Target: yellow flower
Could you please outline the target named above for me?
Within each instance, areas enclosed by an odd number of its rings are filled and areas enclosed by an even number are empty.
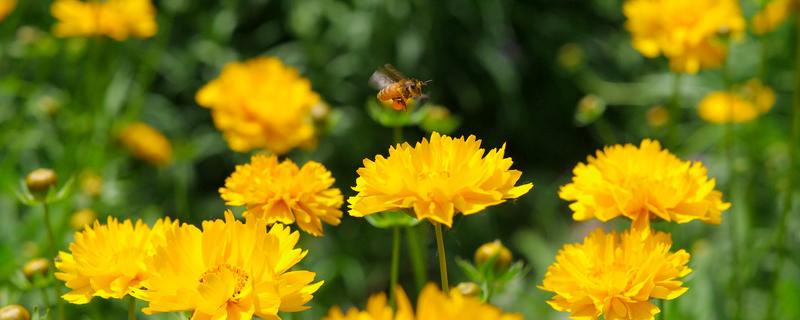
[[[665,126],[669,120],[669,112],[667,108],[661,105],[657,105],[652,107],[647,111],[646,116],[647,123],[652,127],[657,128]]]
[[[727,48],[720,36],[741,37],[745,27],[745,21],[736,0],[626,0],[623,10],[627,19],[626,28],[631,32],[633,47],[647,57],[652,58],[663,55],[669,59],[671,68],[675,72],[695,73],[702,68],[709,68],[718,66],[724,61],[727,54]]]
[[[120,135],[120,141],[132,152],[134,156],[142,160],[150,163],[156,166],[165,166],[170,164],[172,160],[172,147],[170,141],[161,133],[147,124],[141,122],[137,122],[129,125],[123,129]]]
[[[278,311],[287,312],[296,312],[308,309],[305,304],[312,299],[312,294],[322,285],[322,281],[312,284],[316,273],[308,271],[287,271],[305,257],[308,252],[295,248],[300,235],[277,223],[267,231],[264,221],[252,219],[244,224],[234,218],[229,210],[223,220],[204,221],[201,230],[191,225],[174,226],[164,232],[166,245],[158,248],[147,264],[152,277],[142,283],[145,289],[136,292],[136,297],[148,301],[149,305],[142,310],[147,314],[181,311],[193,311],[192,319],[251,319],[254,315],[263,319],[276,320]]]
[[[698,107],[698,115],[704,120],[711,123],[741,123],[748,122],[769,111],[775,103],[775,95],[772,89],[764,85],[758,79],[753,79],[741,86],[734,87],[731,92],[721,91],[716,91],[709,94],[701,101]]]
[[[383,293],[375,294],[369,297],[365,311],[361,311],[356,308],[351,308],[345,313],[337,306],[332,307],[327,314],[322,320],[414,320],[413,310],[407,296],[403,290],[398,287],[396,294],[397,312],[393,311],[391,306],[387,302],[387,296]]]
[[[682,249],[674,253],[670,252],[672,243],[669,233],[628,230],[620,235],[615,232],[605,233],[601,229],[597,229],[585,238],[582,244],[566,244],[559,252],[554,263],[548,268],[540,289],[556,294],[548,304],[556,310],[570,313],[570,319],[597,319],[600,315],[609,320],[638,320],[652,319],[661,311],[649,300],[654,299],[673,300],[689,290],[677,279],[685,276],[692,271],[687,265],[690,255]]]
[[[73,229],[80,230],[87,226],[91,226],[97,219],[97,215],[95,211],[90,208],[84,208],[73,213],[70,219],[70,225]]]
[[[91,170],[84,170],[79,176],[79,182],[80,190],[86,195],[90,197],[94,197],[100,194],[103,185],[103,181],[101,176]]]
[[[120,42],[130,37],[148,38],[153,36],[157,33],[156,12],[150,0],[109,0],[102,2],[91,1],[87,2],[76,0],[55,0],[51,6],[51,13],[58,21],[53,30],[55,35],[59,37],[75,37],[108,36]]]
[[[145,257],[153,254],[155,247],[159,245],[159,234],[166,227],[174,223],[168,218],[158,221],[152,230],[140,220],[133,224],[129,219],[121,223],[116,219],[109,217],[105,226],[96,221],[94,225],[76,233],[74,242],[69,245],[70,253],[64,252],[59,253],[60,260],[55,263],[57,269],[56,278],[63,281],[71,291],[61,296],[67,301],[76,304],[87,304],[95,296],[107,299],[124,297],[140,287],[142,282],[148,275],[144,262]]]
[[[13,11],[16,6],[16,4],[17,0],[0,0],[0,21],[1,21]]]
[[[418,298],[416,316],[415,316],[408,298],[402,290],[398,288],[397,293],[397,313],[393,312],[387,304],[385,295],[381,293],[370,297],[366,310],[360,311],[355,308],[349,309],[347,313],[343,313],[339,307],[333,307],[323,320],[446,320],[476,319],[487,320],[523,320],[522,315],[505,313],[493,306],[482,302],[476,297],[463,296],[458,290],[451,290],[449,296],[441,292],[435,284],[427,284]]]
[[[358,169],[358,177],[354,189],[358,195],[348,198],[350,215],[358,217],[385,211],[412,208],[419,220],[428,219],[432,222],[441,223],[450,227],[455,214],[460,212],[465,215],[475,214],[490,206],[499,204],[508,199],[514,199],[526,194],[534,185],[530,183],[515,186],[521,175],[521,171],[509,170],[513,160],[504,157],[505,145],[499,149],[492,149],[487,153],[480,147],[481,141],[470,135],[466,140],[462,137],[457,139],[434,132],[429,141],[424,139],[413,147],[406,142],[389,148],[389,157],[378,155],[374,161],[367,159],[363,160],[363,167]]]
[[[763,34],[768,33],[778,28],[782,23],[786,21],[790,13],[794,12],[797,5],[797,0],[773,0],[766,4],[767,5],[752,18],[751,22],[753,33],[760,35]]]
[[[315,236],[323,235],[322,222],[332,225],[339,225],[342,214],[340,208],[343,202],[343,196],[338,188],[333,187],[334,179],[331,174],[322,164],[312,161],[305,164],[300,168],[289,159],[279,162],[277,156],[255,155],[248,164],[237,166],[235,172],[225,180],[225,187],[219,189],[222,198],[228,205],[248,207],[243,216],[248,219],[264,219],[268,225],[277,222],[284,224],[296,223],[303,230]]]
[[[722,201],[722,192],[715,190],[715,180],[707,177],[707,169],[699,162],[683,161],[662,148],[658,142],[644,139],[638,147],[630,144],[611,146],[597,152],[596,157],[588,156],[588,164],[580,163],[574,169],[572,182],[561,187],[559,194],[560,198],[572,202],[569,207],[573,212],[573,218],[579,221],[596,218],[602,221],[607,221],[621,215],[631,219],[636,227],[648,227],[651,214],[670,222],[685,223],[695,219],[712,224],[719,224],[721,220],[721,213],[731,205]]]
[[[315,142],[315,132],[311,111],[314,106],[320,103],[320,96],[312,90],[310,82],[306,79],[301,77],[296,69],[284,65],[279,59],[270,57],[261,57],[242,62],[231,63],[225,66],[219,77],[206,84],[196,93],[196,100],[199,105],[211,109],[213,119],[216,126],[223,134],[231,149],[238,152],[246,152],[260,147],[277,154],[283,154],[297,147],[311,147]]]

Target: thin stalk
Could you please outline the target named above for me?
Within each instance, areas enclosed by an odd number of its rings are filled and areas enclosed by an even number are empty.
[[[729,197],[733,197],[736,190],[735,150],[735,129],[733,109],[734,105],[733,97],[731,96],[728,102],[727,115],[727,121],[725,124],[725,157],[729,173],[727,184]],[[738,251],[739,243],[736,233],[737,217],[731,216],[728,223],[730,240],[729,241],[731,250],[730,255],[733,266],[739,265],[739,259],[740,255]],[[741,272],[732,272],[732,279],[733,295],[735,303],[734,319],[741,319],[742,289],[742,281]],[[732,87],[729,72],[729,61],[727,57],[721,69],[725,90],[730,92]]]
[[[50,246],[51,258],[55,260],[58,254],[54,233],[52,229],[51,222],[49,215],[49,209],[46,200],[43,200],[42,203],[44,214],[45,225]],[[57,281],[54,287],[58,309],[58,319],[64,320],[64,309],[63,302],[61,298],[61,284]],[[51,267],[50,271],[52,275],[55,271],[55,267]]]
[[[442,230],[441,225],[435,222],[433,224],[435,231],[440,271],[442,290],[446,295],[449,294],[449,287],[447,271],[446,259],[446,255]]]
[[[129,295],[128,300],[128,319],[131,320],[136,320],[137,317],[136,312],[136,301],[134,297]]]
[[[794,202],[793,196],[795,184],[795,169],[797,166],[797,151],[796,146],[800,141],[800,41],[800,12],[795,12],[795,35],[796,39],[795,44],[795,89],[790,117],[791,125],[791,131],[789,139],[788,150],[789,164],[787,172],[787,188],[784,194],[783,207],[778,220],[778,229],[776,233],[775,244],[777,259],[774,274],[772,278],[772,290],[767,311],[767,319],[773,319],[774,311],[778,297],[778,293],[779,279],[782,268],[783,262],[786,256],[785,239],[786,228],[788,216],[792,209]],[[800,6],[797,6],[797,10],[800,11]]]
[[[406,237],[409,255],[411,261],[415,284],[417,289],[421,289],[427,281],[427,273],[423,251],[424,249],[420,243],[419,236],[419,229],[416,225],[411,227],[406,227]]]
[[[390,306],[395,307],[396,292],[396,288],[398,283],[399,269],[400,243],[400,227],[393,227],[392,254],[391,260],[390,279],[390,287],[389,302]]]
[[[403,131],[402,126],[398,125],[393,128],[393,138],[395,143],[397,144],[402,143],[403,139]]]
[[[673,77],[672,94],[669,105],[669,117],[668,134],[667,136],[670,143],[673,146],[679,142],[677,126],[680,121],[682,113],[680,107],[681,86],[682,78],[682,73],[674,72]]]

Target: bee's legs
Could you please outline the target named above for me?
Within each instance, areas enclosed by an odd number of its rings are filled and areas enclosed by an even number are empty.
[[[400,98],[395,98],[391,100],[393,101],[393,108],[396,110],[401,110],[405,111],[406,109],[406,103],[404,99]]]

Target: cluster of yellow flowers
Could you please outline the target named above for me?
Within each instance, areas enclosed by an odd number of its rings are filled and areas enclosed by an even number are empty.
[[[523,320],[522,315],[518,314],[504,313],[494,306],[483,303],[477,298],[463,295],[456,290],[451,291],[449,295],[442,293],[434,284],[427,284],[419,296],[415,313],[407,296],[402,289],[397,289],[397,307],[395,312],[388,304],[385,294],[381,293],[371,296],[368,301],[366,309],[360,312],[357,308],[351,308],[345,313],[337,306],[330,309],[328,315],[323,320],[425,320],[460,319],[503,320]]]
[[[118,298],[130,295],[148,302],[143,311],[148,314],[179,311],[193,311],[192,319],[251,319],[254,315],[266,319],[278,319],[277,312],[296,312],[308,309],[305,305],[323,282],[312,283],[316,273],[300,270],[290,271],[308,252],[295,248],[300,234],[278,223],[268,229],[263,221],[249,220],[245,223],[236,220],[231,212],[225,212],[225,220],[204,221],[201,230],[192,225],[178,223],[167,218],[157,221],[152,229],[139,220],[134,225],[129,219],[121,223],[110,217],[105,225],[95,222],[93,226],[77,233],[69,253],[61,252],[56,267],[61,271],[55,274],[72,290],[63,296],[67,301],[78,304],[88,303],[93,297]]]
[[[662,55],[668,58],[673,71],[687,73],[696,73],[702,68],[709,68],[721,65],[727,55],[726,37],[736,38],[741,36],[745,28],[745,23],[737,0],[626,0],[623,10],[627,20],[626,27],[631,32],[633,47],[647,57],[652,58]]]
[[[559,251],[554,264],[549,267],[540,289],[556,294],[548,303],[556,310],[569,312],[572,319],[596,319],[601,316],[607,319],[647,320],[662,311],[650,301],[654,299],[674,300],[688,290],[679,279],[692,271],[687,266],[690,256],[684,251],[671,252],[671,235],[652,230],[650,226],[651,217],[683,224],[695,220],[719,225],[722,212],[730,207],[730,203],[722,202],[722,193],[715,189],[715,180],[708,178],[706,168],[699,162],[683,161],[660,147],[657,141],[643,140],[639,147],[630,144],[607,147],[588,159],[587,164],[581,163],[575,167],[573,181],[561,188],[560,198],[570,201],[574,219],[579,221],[594,218],[606,221],[622,215],[632,220],[631,228],[621,234],[597,229],[584,239],[582,244],[566,245]]]
[[[698,106],[698,115],[704,120],[711,123],[742,123],[752,121],[760,115],[769,111],[774,104],[776,99],[774,91],[770,88],[762,84],[760,80],[753,79],[740,86],[736,86],[729,91],[714,91],[705,96]]]
[[[54,34],[59,37],[74,37],[107,36],[119,41],[125,40],[130,37],[147,38],[154,36],[159,28],[156,22],[156,11],[150,0],[109,0],[105,1],[55,0],[51,6],[51,13],[58,20],[53,29]]]
[[[226,65],[219,76],[201,88],[196,95],[196,100],[199,105],[211,109],[213,119],[216,126],[223,134],[231,149],[238,152],[246,152],[260,147],[276,154],[283,154],[294,148],[312,146],[315,142],[315,130],[312,115],[312,108],[321,103],[320,96],[312,90],[310,82],[300,76],[297,70],[283,64],[279,59],[270,57],[260,57],[240,63],[236,62]]]

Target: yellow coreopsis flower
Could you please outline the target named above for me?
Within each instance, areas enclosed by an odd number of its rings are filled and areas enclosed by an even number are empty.
[[[450,227],[455,213],[468,215],[477,213],[490,206],[499,204],[509,199],[515,199],[525,194],[533,187],[532,183],[515,186],[522,173],[516,170],[509,170],[512,164],[512,159],[504,158],[505,144],[499,149],[492,149],[487,153],[480,147],[481,141],[474,136],[454,138],[434,132],[429,141],[424,139],[413,147],[406,142],[389,148],[389,157],[378,155],[374,161],[367,159],[363,160],[363,167],[358,169],[358,177],[354,189],[358,195],[348,198],[350,215],[358,217],[390,210],[405,209],[412,209],[419,220],[428,219],[432,222],[440,223]]]
[[[654,319],[654,315],[659,313],[660,309],[652,303],[650,299],[662,299],[671,300],[680,296],[688,290],[679,279],[692,271],[687,265],[691,255],[683,250],[669,252],[672,244],[669,233],[629,230],[621,234],[615,232],[607,233],[598,228],[585,238],[583,243],[566,245],[559,252],[554,263],[548,268],[540,289],[555,293],[554,297],[547,303],[556,310],[570,313],[570,319],[597,319],[600,315],[609,320],[643,320]]]
[[[311,109],[321,101],[319,95],[312,90],[310,82],[299,75],[297,70],[283,64],[279,59],[270,57],[261,57],[242,62],[237,62],[226,65],[219,77],[206,84],[196,93],[196,100],[199,105],[211,109],[213,119],[216,126],[223,134],[230,148],[238,152],[246,152],[258,148],[262,148],[277,154],[283,154],[294,148],[312,146],[315,142],[315,132]]]
[[[335,180],[327,169],[320,163],[311,161],[299,167],[289,159],[279,162],[277,156],[255,155],[248,164],[237,166],[235,172],[225,180],[225,187],[219,189],[222,198],[229,205],[248,207],[243,216],[248,219],[264,219],[268,225],[274,223],[292,224],[296,222],[301,229],[315,236],[323,235],[322,222],[332,225],[339,225],[342,214],[340,208],[343,202],[341,191],[333,186]]]
[[[181,311],[193,311],[192,319],[250,319],[254,316],[272,320],[279,319],[277,312],[297,312],[309,309],[305,304],[312,299],[312,294],[322,285],[322,281],[312,284],[316,274],[309,271],[288,271],[306,256],[307,252],[295,247],[300,235],[279,223],[267,230],[264,221],[252,219],[244,223],[236,220],[229,210],[223,220],[204,221],[201,230],[191,225],[176,226],[164,232],[165,246],[159,247],[147,264],[152,276],[143,282],[144,288],[136,293],[136,297],[150,302],[143,310],[146,314]]]
[[[769,111],[775,103],[775,94],[772,89],[764,85],[759,80],[755,79],[749,81],[744,85],[735,87],[732,91],[716,91],[709,94],[703,98],[698,107],[698,115],[704,120],[711,123],[741,123],[748,122]]]
[[[16,6],[16,4],[17,0],[0,0],[0,21],[1,21],[13,11]]]
[[[778,28],[782,23],[786,21],[790,13],[794,12],[797,5],[797,0],[773,0],[766,4],[767,5],[752,18],[751,23],[752,29],[755,34],[763,34],[768,33]]]
[[[702,68],[716,67],[722,64],[727,54],[727,47],[719,36],[728,36],[739,37],[746,27],[737,0],[626,0],[623,10],[627,18],[626,27],[631,33],[634,48],[647,57],[652,58],[662,55],[668,58],[673,72],[695,73]]]
[[[55,35],[59,37],[75,37],[108,36],[120,42],[130,37],[147,38],[154,36],[157,32],[156,11],[150,0],[109,0],[101,2],[91,1],[86,2],[78,0],[55,0],[51,6],[51,13],[58,21],[53,30]]]
[[[427,284],[419,296],[415,315],[408,298],[402,290],[398,288],[397,293],[397,309],[395,313],[387,303],[384,293],[376,294],[369,298],[366,310],[360,311],[356,308],[351,308],[344,314],[338,306],[333,307],[323,320],[447,320],[477,319],[486,320],[523,320],[522,315],[518,314],[505,313],[496,307],[482,302],[476,297],[463,296],[458,290],[451,290],[449,295],[442,293],[435,284]]]
[[[55,273],[56,278],[63,281],[71,291],[63,295],[64,300],[76,304],[84,304],[90,302],[93,297],[110,298],[122,298],[139,288],[148,275],[144,262],[146,257],[153,254],[156,247],[162,244],[160,233],[171,225],[178,223],[168,219],[158,220],[152,230],[140,220],[134,224],[129,219],[120,223],[117,219],[109,217],[105,226],[95,220],[94,225],[76,233],[74,242],[69,245],[70,252],[59,252],[60,261],[55,262],[56,267],[60,272]]]
[[[172,146],[169,140],[161,133],[152,127],[144,123],[138,122],[129,125],[122,130],[119,137],[121,142],[132,152],[134,156],[142,160],[150,163],[156,166],[165,166],[170,164],[172,160]]]
[[[721,223],[721,213],[731,205],[722,201],[722,192],[715,190],[715,180],[707,177],[707,169],[699,162],[683,161],[661,147],[659,142],[646,139],[637,147],[631,144],[610,146],[588,158],[588,163],[580,163],[574,169],[572,182],[561,187],[559,194],[560,198],[572,202],[569,206],[573,213],[573,218],[579,221],[595,218],[605,222],[621,215],[630,218],[637,228],[649,228],[650,215],[669,221],[684,223],[694,220],[700,220],[706,223],[717,224]]]

